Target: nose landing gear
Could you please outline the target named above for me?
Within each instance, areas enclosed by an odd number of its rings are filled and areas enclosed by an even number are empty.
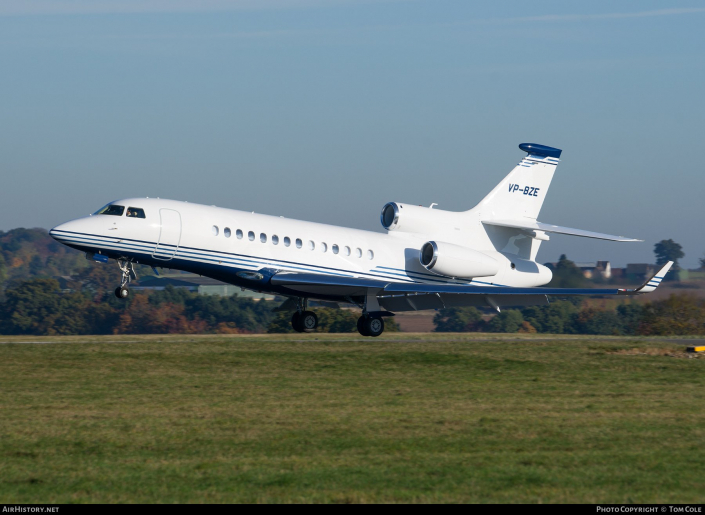
[[[127,286],[132,279],[136,279],[136,274],[134,270],[133,263],[129,261],[125,260],[117,260],[118,266],[122,273],[121,285],[115,289],[114,293],[117,298],[124,299],[129,296],[129,290]]]

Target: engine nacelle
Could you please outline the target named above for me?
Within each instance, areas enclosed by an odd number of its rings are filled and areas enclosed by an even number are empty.
[[[420,254],[420,263],[428,270],[438,274],[455,278],[468,278],[494,276],[499,272],[499,263],[493,258],[481,252],[460,246],[442,242],[429,241],[423,245]]]
[[[394,202],[389,202],[383,208],[381,214],[381,222],[384,228],[390,231],[394,231],[427,234],[436,234],[453,226],[457,226],[459,219],[459,213]]]

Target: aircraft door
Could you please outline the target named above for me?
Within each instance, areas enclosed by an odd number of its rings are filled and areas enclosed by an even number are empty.
[[[161,228],[158,242],[153,253],[153,258],[161,260],[168,261],[172,259],[177,251],[180,242],[181,232],[181,218],[179,212],[171,209],[160,209]]]

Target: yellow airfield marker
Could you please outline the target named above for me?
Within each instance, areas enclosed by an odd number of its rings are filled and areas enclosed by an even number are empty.
[[[690,346],[686,348],[686,351],[689,352],[705,352],[705,345],[701,345],[699,346]]]

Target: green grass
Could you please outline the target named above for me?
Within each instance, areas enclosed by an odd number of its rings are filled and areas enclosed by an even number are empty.
[[[645,339],[620,338],[472,335],[409,335],[404,333],[372,339],[348,335],[314,335],[18,338],[0,337],[0,352],[0,502],[579,502],[702,503],[705,495],[705,358],[688,359],[682,344]],[[46,344],[24,344],[20,341],[51,342]]]

